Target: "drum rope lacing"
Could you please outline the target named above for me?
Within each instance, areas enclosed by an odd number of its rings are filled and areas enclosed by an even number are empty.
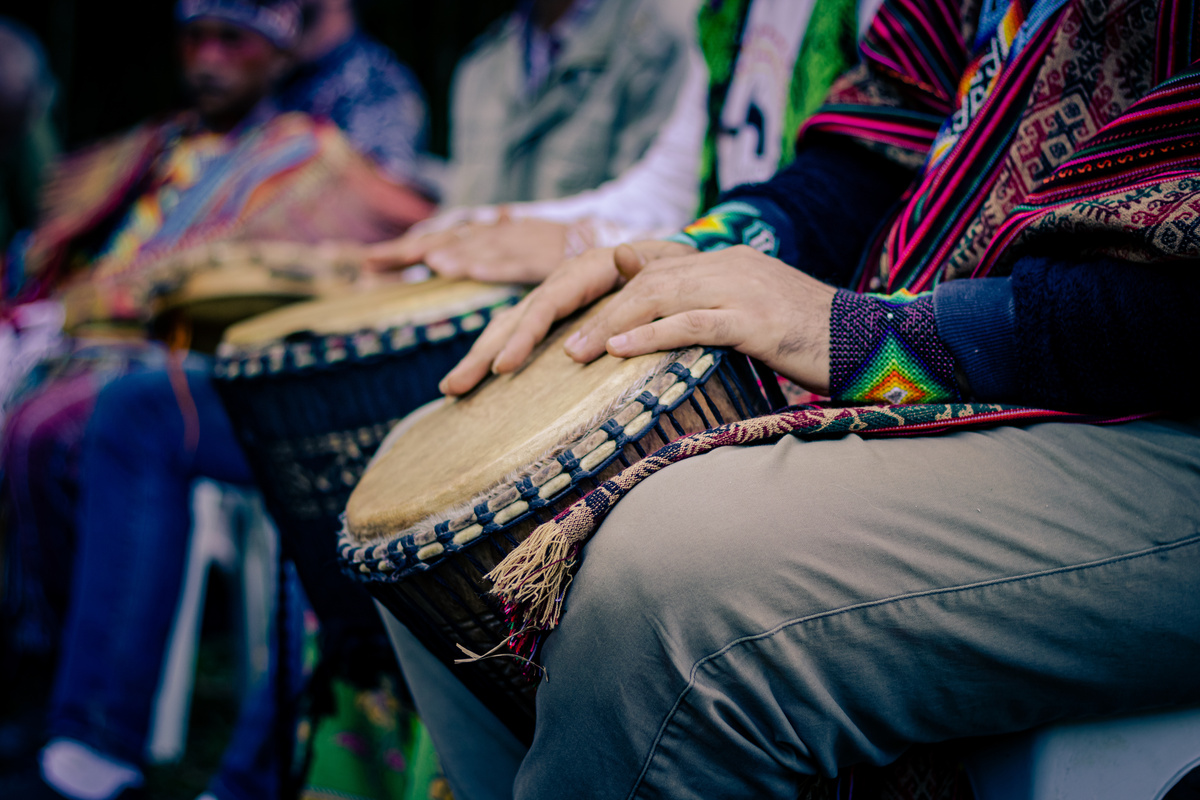
[[[658,426],[663,415],[669,415],[690,399],[697,386],[702,386],[720,366],[725,355],[720,349],[696,347],[671,354],[669,363],[659,369],[632,398],[616,404],[616,410],[584,429],[582,434],[570,438],[570,443],[553,457],[540,460],[514,480],[503,481],[473,498],[471,512],[441,520],[431,526],[419,523],[392,534],[386,542],[358,544],[344,519],[339,539],[339,557],[344,569],[359,580],[392,582],[429,569],[446,557],[521,521],[526,515],[557,501],[567,491],[600,473],[619,457],[627,444],[635,443]]]
[[[398,354],[483,329],[497,311],[512,305],[520,298],[514,296],[496,302],[486,307],[426,324],[405,324],[384,329],[364,328],[350,333],[300,336],[293,341],[277,340],[256,346],[238,347],[223,345],[214,369],[216,377],[223,380],[253,379],[262,375],[293,373],[330,367],[357,361]]]

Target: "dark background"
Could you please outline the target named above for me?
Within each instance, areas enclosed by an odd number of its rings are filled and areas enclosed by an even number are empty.
[[[0,0],[0,14],[24,23],[41,39],[59,85],[55,116],[67,150],[105,135],[125,129],[152,115],[169,111],[183,105],[175,56],[174,0]],[[431,117],[431,151],[446,155],[448,93],[454,65],[473,40],[500,16],[514,7],[517,0],[365,0],[358,5],[364,30],[390,47],[415,73],[427,92]]]

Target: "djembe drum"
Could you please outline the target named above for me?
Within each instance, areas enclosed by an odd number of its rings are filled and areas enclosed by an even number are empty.
[[[561,345],[582,320],[560,326],[516,375],[494,376],[472,394],[419,412],[401,423],[348,501],[338,554],[345,567],[437,656],[447,663],[461,656],[457,644],[482,653],[505,641],[510,630],[484,576],[531,531],[611,475],[679,436],[769,411],[746,357],[721,349],[701,347],[622,360],[605,355],[589,365],[579,365],[566,356]],[[532,734],[534,686],[514,658],[493,658],[453,667],[464,683],[520,737],[528,741]]]
[[[376,626],[374,612],[364,594],[336,570],[335,538],[341,510],[374,451],[397,419],[439,395],[436,383],[464,355],[493,312],[513,304],[521,293],[516,287],[432,279],[424,282],[394,284],[331,298],[292,305],[233,326],[226,333],[213,371],[218,388],[280,532],[284,554],[293,561],[321,623]]]

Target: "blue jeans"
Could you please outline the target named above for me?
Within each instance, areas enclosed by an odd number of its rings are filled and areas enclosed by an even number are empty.
[[[162,369],[124,376],[101,390],[83,442],[77,548],[73,566],[72,587],[50,715],[50,735],[74,738],[128,763],[141,764],[165,651],[182,584],[189,544],[191,483],[200,476],[244,485],[252,481],[251,472],[206,369],[190,367],[176,375]],[[251,743],[271,750],[275,703],[273,682],[267,681],[252,695],[243,712],[219,782],[226,797],[269,797],[275,794],[276,769]]]

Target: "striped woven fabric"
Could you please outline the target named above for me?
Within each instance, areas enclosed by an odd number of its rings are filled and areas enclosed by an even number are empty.
[[[923,166],[919,177],[867,256],[857,288],[924,291],[942,280],[973,276],[1011,262],[1013,237],[997,238],[998,229],[1027,204],[1041,202],[1039,192],[1057,171],[1087,153],[1099,161],[1135,141],[1142,146],[1171,138],[1150,109],[1170,115],[1169,98],[1185,94],[1198,82],[1190,67],[1197,47],[1196,10],[1191,0],[1116,0],[1104,3],[1038,1],[1025,11],[1015,38],[1020,51],[1006,53],[1001,69],[985,81],[967,73],[997,41],[956,0],[897,0],[884,4],[861,46],[862,63],[836,83],[825,105],[800,132],[824,131],[850,136],[900,162]],[[1125,256],[1125,247],[1108,236],[1102,252]],[[1181,110],[1172,122],[1198,124],[1194,111]],[[939,132],[961,123],[960,135],[946,137]],[[1081,199],[1096,190],[1076,184]],[[935,142],[948,148],[932,152]],[[1187,246],[1175,254],[1193,254]]]

